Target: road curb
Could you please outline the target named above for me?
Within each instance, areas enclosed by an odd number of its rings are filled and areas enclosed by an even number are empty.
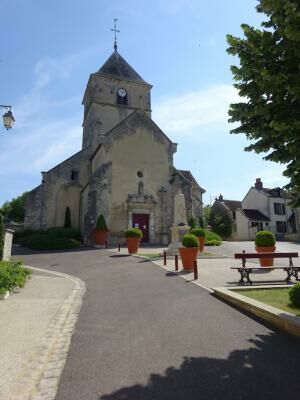
[[[242,289],[239,287],[229,288],[221,287],[213,288],[214,295],[222,300],[250,313],[270,323],[278,328],[295,336],[300,337],[300,318],[294,315],[274,307],[265,304],[257,300],[251,299],[233,291],[233,289]]]
[[[86,285],[81,279],[70,275],[54,271],[28,266],[32,270],[43,272],[64,278],[73,282],[73,287],[70,293],[64,301],[48,326],[44,336],[38,341],[37,346],[36,357],[23,366],[23,373],[14,394],[10,399],[13,400],[53,400],[55,399],[61,376],[67,357],[75,325],[77,321],[82,304],[82,300],[86,290]]]

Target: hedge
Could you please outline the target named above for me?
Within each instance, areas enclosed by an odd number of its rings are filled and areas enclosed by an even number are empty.
[[[19,240],[20,244],[26,247],[37,250],[57,250],[72,249],[80,247],[80,241],[71,238],[61,237],[55,237],[50,234],[44,235],[34,234]]]

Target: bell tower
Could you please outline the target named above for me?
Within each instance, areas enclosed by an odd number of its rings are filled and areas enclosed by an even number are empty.
[[[99,144],[104,135],[133,112],[138,109],[143,109],[151,118],[151,90],[152,86],[143,79],[126,61],[119,53],[117,49],[116,32],[117,34],[116,24],[113,30],[115,33],[114,52],[97,72],[91,74],[85,92],[83,100],[84,109],[83,128],[83,142],[82,147],[84,148],[90,145],[94,148]]]

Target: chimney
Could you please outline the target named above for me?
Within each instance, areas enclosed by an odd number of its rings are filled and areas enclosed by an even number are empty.
[[[255,187],[256,189],[261,190],[263,189],[263,181],[262,183],[261,178],[256,178]]]
[[[223,197],[221,193],[219,196],[219,201],[222,202],[223,201]]]

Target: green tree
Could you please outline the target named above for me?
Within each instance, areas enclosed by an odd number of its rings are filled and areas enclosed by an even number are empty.
[[[0,261],[2,258],[3,253],[4,239],[4,234],[5,234],[4,230],[4,226],[2,214],[0,212]]]
[[[267,18],[261,25],[261,29],[257,29],[246,24],[242,25],[244,39],[227,34],[227,39],[229,46],[228,53],[239,58],[239,66],[232,66],[231,69],[239,94],[245,101],[230,105],[229,114],[231,123],[240,123],[230,132],[237,134],[244,133],[252,142],[245,150],[260,153],[267,153],[264,159],[272,161],[287,164],[284,174],[291,181],[286,187],[298,195],[297,205],[300,206],[300,67],[300,2],[296,0],[260,0],[256,8],[259,13],[263,13]]]
[[[26,196],[26,192],[21,195],[15,198],[14,198],[10,201],[6,201],[0,208],[0,213],[5,217],[11,220],[18,222],[22,222],[24,221],[25,213],[25,204]]]
[[[64,228],[70,228],[71,226],[71,212],[69,207],[66,207],[65,213]]]
[[[229,237],[232,233],[232,227],[233,223],[232,220],[229,215],[225,214],[221,214],[216,212],[212,209],[210,213],[210,220],[211,230],[219,235],[223,238],[225,238]]]

